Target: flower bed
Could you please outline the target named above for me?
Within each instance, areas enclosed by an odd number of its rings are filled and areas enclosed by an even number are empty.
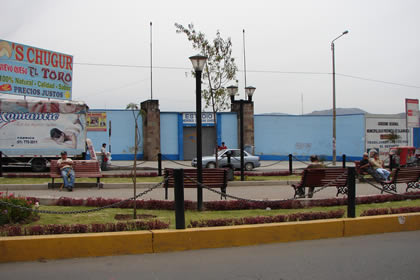
[[[268,207],[272,209],[295,209],[315,207],[322,207],[347,205],[347,198],[331,198],[327,199],[299,200],[267,201],[253,202],[240,200],[220,201],[211,201],[203,203],[206,210],[212,211],[235,210],[260,209],[265,209]],[[120,199],[91,198],[85,199],[77,199],[62,197],[57,202],[57,206],[80,206],[101,207],[123,201]],[[358,197],[356,199],[356,204],[367,204],[388,202],[395,201],[401,201],[409,199],[420,199],[420,192],[410,192],[404,194],[408,196],[414,196],[410,198],[388,194],[382,195],[377,195]],[[136,200],[136,209],[163,210],[174,210],[175,206],[174,201],[158,200]],[[185,210],[193,210],[197,209],[196,202],[185,200]],[[119,205],[115,208],[133,208],[134,201],[130,200]]]
[[[257,224],[272,223],[288,222],[297,221],[307,221],[312,220],[327,219],[342,218],[345,212],[342,208],[338,210],[331,211],[325,212],[319,212],[297,213],[286,215],[266,216],[250,217],[226,219],[203,220],[197,221],[191,221],[188,226],[189,228],[204,227],[230,226],[235,225]]]
[[[416,212],[420,212],[420,207],[402,207],[398,208],[383,208],[369,209],[362,212],[360,216],[370,216],[381,215],[394,214],[409,213]]]
[[[0,226],[5,224],[14,223],[21,223],[29,220],[33,220],[37,218],[37,216],[35,213],[19,208],[20,207],[28,208],[32,208],[37,200],[33,198],[27,197],[29,198],[21,197],[15,197],[13,193],[11,194],[7,194],[0,192],[0,202],[3,202],[15,205],[18,207],[13,207],[0,203]]]
[[[87,233],[108,232],[127,231],[144,230],[167,229],[169,228],[169,224],[159,220],[152,220],[148,221],[122,222],[115,223],[97,224],[93,224],[85,225],[87,224],[64,225],[53,224],[47,225],[38,225],[27,227],[22,227],[19,225],[8,225],[0,227],[0,236],[14,236],[37,235],[60,234]]]

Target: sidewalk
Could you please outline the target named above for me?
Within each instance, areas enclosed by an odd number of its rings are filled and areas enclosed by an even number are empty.
[[[261,161],[261,166],[253,170],[256,171],[261,171],[284,170],[289,170],[289,161]],[[191,165],[191,161],[181,161],[177,160],[173,161],[165,160],[162,163],[162,168],[193,168]],[[110,166],[110,170],[118,170],[124,168],[127,170],[131,170],[133,166],[133,161],[112,161]],[[143,161],[139,160],[137,163],[137,168],[140,170],[158,170],[158,161]],[[292,164],[293,169],[301,169],[306,167],[311,162],[305,162],[294,160]],[[346,165],[348,167],[354,166],[354,162],[347,162]],[[342,166],[342,162],[337,161],[336,164],[337,168]],[[332,166],[332,162],[323,162],[327,166]]]
[[[62,197],[81,198],[97,197],[126,199],[134,196],[133,183],[105,183],[101,189],[94,187],[86,187],[86,183],[79,183],[78,187],[76,178],[76,186],[73,192],[67,192],[65,189],[61,191],[57,188],[53,189],[48,189],[48,184],[20,185],[16,185],[6,184],[0,185],[0,192],[7,192],[22,196],[36,197],[46,201]],[[270,200],[289,199],[293,198],[294,190],[290,185],[297,181],[280,180],[278,181],[229,181],[227,189],[227,194],[246,199],[263,200]],[[104,175],[111,175],[128,172],[132,166],[133,161],[113,161],[109,171],[103,171]],[[288,170],[288,162],[268,161],[262,161],[262,167],[253,170],[266,172],[269,171]],[[357,192],[356,195],[367,195],[380,194],[380,191],[367,184],[362,184],[358,183],[356,187]],[[164,188],[161,186],[137,199],[146,199],[164,200]],[[192,168],[189,161],[162,161],[162,168]],[[314,195],[314,199],[327,198],[336,197],[336,188],[327,188]],[[138,170],[157,171],[157,162],[149,161],[144,162],[138,161]],[[220,200],[220,195],[205,189],[203,191],[203,200],[207,201]],[[197,190],[188,188],[184,190],[185,200],[197,201]],[[137,195],[150,188],[158,184],[156,183],[136,183]],[[294,162],[294,169],[305,168],[306,164],[302,162]],[[169,200],[174,200],[174,193],[173,189],[168,190]],[[341,167],[341,162],[336,164]]]
[[[132,186],[128,187],[118,188],[112,184],[105,184],[104,189],[90,188],[75,188],[73,192],[69,192],[65,190],[53,189],[14,189],[12,185],[6,190],[10,193],[20,196],[24,196],[35,197],[41,199],[41,204],[49,204],[49,200],[53,200],[63,197],[68,197],[82,199],[99,197],[106,198],[115,198],[126,199],[134,196],[134,190]],[[227,194],[245,199],[262,200],[274,200],[289,199],[293,198],[294,191],[290,185],[283,181],[270,181],[270,185],[262,185],[267,182],[252,181],[245,184],[241,182],[230,182],[227,189]],[[356,186],[356,195],[359,196],[380,194],[380,191],[367,184],[358,183]],[[165,189],[161,186],[137,199],[145,199],[164,200]],[[314,194],[314,199],[331,198],[336,197],[336,187],[331,187]],[[203,189],[203,201],[213,201],[220,200],[220,195],[205,189]],[[197,201],[197,193],[196,189],[185,188],[184,191],[185,200]],[[153,183],[142,183],[137,185],[136,195],[137,195],[158,184]],[[169,188],[168,195],[170,200],[174,200],[174,190]],[[405,186],[400,185],[399,193],[404,191]],[[2,191],[7,192],[4,188]]]

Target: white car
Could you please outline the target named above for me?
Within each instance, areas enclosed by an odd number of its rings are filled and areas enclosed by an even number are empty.
[[[232,154],[231,155],[231,165],[236,169],[240,169],[241,165],[240,153],[240,149],[226,149],[218,152],[218,163],[219,167],[223,168],[228,166],[228,153]],[[244,170],[250,171],[260,166],[259,157],[252,155],[245,151],[244,152]],[[202,166],[206,168],[216,168],[216,158],[213,154],[212,156],[206,156],[202,158]],[[191,163],[192,167],[197,167],[197,160],[198,159],[194,158]]]

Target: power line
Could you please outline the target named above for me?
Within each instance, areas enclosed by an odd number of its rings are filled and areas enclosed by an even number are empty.
[[[344,74],[340,74],[336,73],[336,75],[337,75],[350,78],[362,80],[374,82],[388,84],[400,86],[407,87],[416,88],[420,88],[420,86],[411,85],[398,83],[391,82],[379,80],[367,78],[356,76]]]
[[[111,67],[130,68],[143,68],[150,69],[150,64],[149,66],[139,65],[135,65],[117,64],[105,64],[87,63],[74,63],[76,62],[72,63],[76,65],[91,66],[100,66]],[[178,70],[191,70],[191,68],[173,67],[157,66],[153,66],[153,68],[158,69]]]
[[[330,75],[333,73],[327,72],[300,71],[289,71],[267,70],[247,70],[247,72],[260,73],[283,74],[290,74],[313,75]],[[395,85],[405,87],[416,88],[420,88],[420,86],[392,82],[375,79],[367,78],[351,75],[336,73],[337,75],[349,78],[367,81],[386,84]],[[110,67],[133,68],[150,68],[150,66],[140,65],[113,64],[106,64],[84,63],[74,63],[72,64],[87,66],[99,66]],[[191,68],[180,67],[158,66],[152,66],[156,69],[177,70],[191,70]],[[239,69],[238,72],[245,72]]]

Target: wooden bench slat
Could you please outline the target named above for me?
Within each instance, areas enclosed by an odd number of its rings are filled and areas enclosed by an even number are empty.
[[[97,182],[99,188],[100,184],[100,178],[102,178],[102,174],[100,168],[99,162],[95,160],[73,160],[73,169],[75,174],[75,178],[97,178]],[[61,172],[58,166],[57,161],[58,160],[53,160],[51,161],[50,170],[50,177],[51,177],[53,181],[52,182],[54,185],[54,178],[61,178]]]
[[[301,180],[297,185],[293,184],[292,186],[295,191],[295,197],[297,196],[301,188],[312,187],[337,187],[337,197],[340,193],[344,194],[347,193],[347,188],[348,172],[346,168],[309,168],[305,169],[302,175]]]
[[[213,188],[220,188],[222,193],[226,193],[227,181],[227,170],[223,168],[213,169],[208,169],[206,168],[202,170],[202,184],[208,187]],[[197,169],[183,169],[184,173],[184,188],[197,188]],[[173,169],[167,168],[164,169],[165,185],[164,183],[165,191],[165,199],[168,199],[168,188],[173,188],[175,184],[175,181],[173,177]]]
[[[420,188],[419,182],[420,174],[420,167],[406,167],[402,168],[398,168],[393,170],[390,176],[392,180],[381,182],[383,189],[381,193],[385,190],[397,192],[396,185],[399,183],[403,183],[407,184],[406,192],[407,190],[411,188],[417,189]]]

